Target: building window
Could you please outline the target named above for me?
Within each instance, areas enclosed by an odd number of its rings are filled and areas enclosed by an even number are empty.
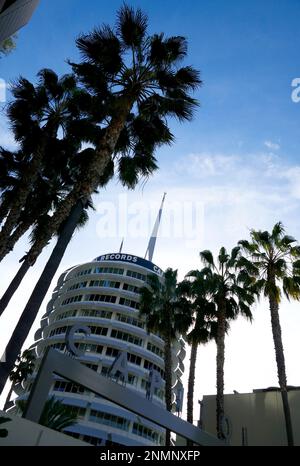
[[[54,385],[53,390],[56,391],[72,393],[79,394],[83,394],[85,390],[83,386],[71,382],[63,381],[56,381]]]
[[[139,320],[131,316],[126,315],[118,313],[116,315],[117,320],[131,325],[136,326],[140,328],[145,328],[145,324]]]
[[[141,362],[141,357],[138,356],[134,354],[128,353],[128,361],[133,364],[140,366]]]
[[[164,389],[160,389],[156,388],[154,390],[154,394],[158,397],[163,400],[165,399],[165,393]],[[149,384],[148,380],[144,379],[142,379],[141,382],[141,388],[146,391],[147,391],[148,385]]]
[[[50,346],[55,349],[57,349],[61,351],[65,351],[66,347],[67,346],[63,343],[56,343],[52,345],[50,345]]]
[[[147,345],[147,350],[148,350],[162,358],[164,358],[164,351],[155,345],[150,342],[148,342]]]
[[[138,294],[140,294],[139,287],[125,283],[123,285],[123,290],[124,290]]]
[[[164,372],[160,367],[153,363],[147,360],[145,360],[144,363],[144,368],[149,370],[152,369],[156,370],[157,371],[161,374],[162,378],[164,378]]]
[[[119,350],[111,347],[107,347],[106,350],[106,355],[109,356],[114,357],[118,356],[119,352]]]
[[[77,289],[86,287],[88,282],[86,281],[84,282],[82,282],[74,284],[66,290],[69,291]]]
[[[106,336],[107,334],[108,328],[97,326],[93,326],[89,328],[91,329],[91,334],[97,335],[101,335]]]
[[[51,337],[55,335],[63,334],[66,333],[66,332],[68,328],[67,326],[62,326],[64,327],[59,327],[55,329],[51,330],[48,336]]]
[[[105,295],[93,294],[89,294],[91,295],[86,295],[85,300],[88,301],[97,301],[115,303],[116,301],[116,296]]]
[[[66,311],[60,314],[55,318],[55,322],[63,319],[76,316],[77,312],[77,310],[69,310],[67,311]]]
[[[81,316],[88,317],[96,317],[108,319],[111,319],[112,316],[112,312],[111,311],[92,309],[83,309],[79,311],[79,315]]]
[[[73,296],[64,300],[62,303],[62,305],[66,305],[74,302],[78,302],[82,301],[83,296],[81,295],[76,295],[78,296]]]
[[[90,287],[102,287],[115,288],[119,288],[120,286],[120,282],[113,281],[109,280],[91,280],[91,282],[89,284]]]
[[[130,334],[114,329],[112,329],[111,333],[111,337],[114,338],[125,341],[127,341],[136,345],[141,346],[143,345],[143,340]]]
[[[140,366],[141,364],[141,357],[138,356],[134,354],[127,352],[127,361],[131,363]],[[106,355],[109,356],[116,358],[119,354],[119,350],[115,348],[109,347],[107,347],[106,351]]]
[[[91,422],[95,422],[107,425],[127,431],[128,431],[130,422],[126,419],[122,417],[94,410],[91,410],[90,417],[89,415],[89,419]]]
[[[84,435],[82,439],[85,442],[95,446],[103,446],[105,445],[105,441],[101,438],[99,438],[87,435]]]
[[[120,298],[119,303],[121,305],[127,306],[135,309],[139,309],[139,303],[135,301],[128,299],[124,298]]]
[[[102,273],[123,275],[124,271],[125,270],[121,268],[105,267],[97,267],[94,269],[94,273]]]
[[[75,346],[79,349],[84,352],[91,352],[101,354],[103,349],[103,346],[94,344],[78,343],[76,343]]]
[[[147,276],[138,272],[133,271],[129,270],[127,270],[127,276],[134,278],[136,278],[143,281],[146,281],[147,277]]]
[[[135,423],[133,424],[132,433],[134,434],[142,437],[152,441],[156,443],[159,443],[159,434],[151,429],[141,424]]]
[[[90,274],[92,273],[92,269],[90,268],[91,269],[86,269],[79,272],[74,276],[76,277]]]

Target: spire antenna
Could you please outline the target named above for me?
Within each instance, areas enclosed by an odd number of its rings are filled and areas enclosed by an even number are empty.
[[[157,236],[159,227],[160,225],[163,207],[165,199],[167,193],[164,193],[161,204],[156,221],[151,235],[145,255],[145,260],[147,256],[148,253],[148,261],[152,261],[153,256],[156,243]]]
[[[124,240],[124,237],[123,237],[120,245],[119,252],[120,254],[122,252]]]

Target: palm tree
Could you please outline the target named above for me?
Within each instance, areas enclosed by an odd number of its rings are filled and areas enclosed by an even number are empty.
[[[8,377],[14,365],[15,360],[26,339],[36,317],[38,311],[61,261],[65,251],[77,226],[82,226],[87,220],[87,214],[84,213],[84,208],[92,206],[90,205],[84,205],[80,200],[72,210],[67,222],[62,227],[57,242],[43,271],[23,311],[6,347],[6,360],[0,364],[0,392],[2,392]]]
[[[69,213],[78,199],[87,198],[97,189],[100,179],[109,163],[118,162],[117,152],[123,156],[118,165],[130,172],[133,168],[133,174],[145,171],[145,163],[150,157],[155,165],[153,154],[158,145],[171,142],[173,137],[167,125],[167,117],[174,117],[181,121],[192,119],[194,109],[199,103],[188,94],[201,84],[198,72],[189,66],[179,67],[180,63],[187,53],[187,43],[185,38],[179,36],[164,38],[163,34],[147,36],[148,21],[146,16],[139,8],[136,11],[124,4],[118,12],[115,30],[107,25],[94,29],[91,33],[82,35],[75,41],[83,59],[79,64],[71,63],[77,78],[91,95],[90,118],[102,126],[94,140],[95,150],[88,162],[85,170],[73,189],[61,204],[51,219],[51,227],[56,230]],[[120,137],[127,138],[125,146],[132,149],[124,155],[117,146]],[[153,135],[149,131],[147,135],[149,140],[145,148],[142,143],[146,138],[144,131],[146,124],[156,130]],[[134,138],[126,130],[126,125],[133,119]],[[157,128],[159,128],[160,139],[157,144]]]
[[[46,401],[39,423],[42,425],[54,430],[61,432],[68,427],[73,426],[77,421],[77,415],[73,412],[71,406],[64,405],[62,401],[58,400],[54,396]]]
[[[44,426],[57,431],[62,432],[68,427],[72,426],[77,423],[77,416],[70,406],[66,405],[61,401],[52,396],[46,402],[41,415],[39,422],[40,425]],[[17,405],[21,412],[24,412],[27,402],[26,400],[18,400]]]
[[[194,395],[195,373],[197,357],[197,352],[199,345],[208,343],[211,339],[215,337],[216,323],[216,307],[214,302],[210,301],[210,289],[208,281],[201,272],[197,270],[192,270],[186,276],[186,278],[181,285],[186,288],[186,293],[191,301],[191,311],[193,315],[193,324],[187,335],[187,341],[191,347],[191,351],[189,372],[187,398],[187,421],[193,424]]]
[[[182,289],[177,282],[177,270],[173,270],[169,268],[165,271],[161,280],[155,275],[148,276],[148,286],[143,287],[141,290],[140,313],[141,317],[145,318],[146,326],[149,332],[158,332],[164,340],[165,391],[166,409],[171,412],[173,403],[172,398],[172,344],[178,337],[179,333],[185,333],[189,327],[192,321],[189,302],[182,292]],[[170,446],[170,431],[166,430],[166,445]]]
[[[146,36],[147,18],[139,9],[135,11],[125,5],[119,11],[116,32],[105,26],[79,38],[77,44],[85,60],[79,64],[72,64],[75,72],[91,95],[89,102],[90,119],[86,120],[89,141],[93,143],[95,149],[89,148],[84,170],[80,170],[74,186],[59,204],[53,214],[39,230],[39,235],[25,259],[14,281],[14,290],[26,272],[49,241],[67,219],[79,203],[88,199],[107,178],[117,169],[122,182],[134,188],[140,177],[148,177],[157,167],[154,155],[156,148],[163,144],[170,144],[174,138],[167,125],[166,119],[173,116],[181,120],[191,120],[197,101],[189,96],[189,92],[201,84],[198,73],[191,67],[178,68],[178,64],[186,55],[186,40],[182,37],[163,38],[164,35]],[[26,339],[26,334],[32,324],[38,310],[37,304],[45,292],[44,280],[39,282],[40,290],[36,287],[33,293],[34,307],[25,306],[20,322],[8,344],[12,355],[5,368],[0,366],[0,392],[12,364],[13,354],[21,350],[20,343]],[[78,121],[68,121],[68,130],[75,135]]]
[[[18,356],[14,367],[9,376],[9,378],[12,384],[6,399],[3,410],[6,411],[8,408],[10,403],[10,399],[15,385],[20,384],[27,380],[28,376],[32,374],[33,370],[34,370],[35,358],[34,354],[29,350],[25,350],[22,354]]]
[[[271,323],[277,367],[279,385],[281,392],[285,421],[288,445],[293,446],[293,433],[291,417],[288,399],[286,371],[281,328],[279,316],[279,307],[283,292],[287,299],[300,299],[300,246],[296,245],[296,241],[293,237],[286,235],[283,225],[280,221],[273,227],[272,232],[251,230],[250,235],[252,241],[242,240],[239,243],[247,254],[247,256],[240,259],[241,264],[249,274],[256,278],[256,285],[258,289],[269,301],[269,305],[271,317]]]
[[[232,249],[231,254],[227,253],[226,249],[222,246],[215,262],[212,252],[208,250],[200,251],[200,257],[205,267],[202,271],[203,274],[209,282],[210,293],[212,302],[216,305],[217,311],[217,317],[216,340],[217,347],[216,366],[217,391],[216,402],[216,422],[218,438],[224,439],[225,435],[222,427],[224,423],[225,416],[224,407],[224,372],[225,350],[225,340],[226,328],[229,328],[229,321],[241,314],[251,321],[252,319],[251,306],[254,302],[254,290],[250,282],[241,274],[237,270],[238,259],[240,254],[240,248],[236,247]]]
[[[11,233],[17,224],[23,207],[29,195],[33,190],[36,181],[45,161],[45,152],[50,140],[57,135],[59,129],[64,129],[68,119],[72,118],[72,112],[74,108],[72,97],[76,90],[76,81],[74,75],[65,75],[60,80],[53,70],[43,69],[38,74],[39,82],[36,87],[22,76],[11,89],[14,99],[8,106],[8,115],[15,139],[19,142],[24,155],[22,173],[15,186],[13,196],[10,196],[10,206],[0,233],[0,256]],[[77,117],[78,108],[74,111]]]
[[[16,42],[17,36],[15,33],[14,35],[0,42],[0,59],[10,54],[16,47]]]
[[[85,60],[79,64],[71,64],[89,93],[76,91],[77,102],[74,96],[71,101],[77,110],[90,112],[89,118],[83,121],[75,118],[66,119],[66,126],[72,134],[79,134],[94,144],[95,150],[89,152],[85,165],[71,191],[61,200],[54,213],[39,231],[39,242],[33,246],[26,256],[27,262],[18,273],[18,284],[35,260],[63,222],[67,219],[72,207],[81,199],[87,199],[99,187],[99,181],[108,169],[112,174],[115,169],[119,171],[125,183],[134,187],[141,176],[148,177],[157,167],[154,155],[155,149],[161,145],[173,143],[173,136],[167,125],[167,117],[177,117],[180,121],[191,120],[197,101],[189,96],[189,91],[196,89],[201,83],[198,72],[189,66],[178,68],[180,61],[186,56],[187,48],[186,40],[182,37],[163,38],[164,35],[146,36],[147,18],[140,10],[135,11],[125,5],[119,10],[116,34],[107,25],[77,39],[77,44]],[[30,97],[35,92],[31,85],[25,82],[25,93],[21,93],[21,104],[11,116],[15,124],[14,131],[19,139],[24,140],[23,119],[23,94],[26,98],[26,104],[34,107],[35,98]],[[50,75],[49,82],[56,81],[48,70],[46,76]],[[26,113],[25,123],[29,120]],[[128,56],[133,57],[128,63]]]

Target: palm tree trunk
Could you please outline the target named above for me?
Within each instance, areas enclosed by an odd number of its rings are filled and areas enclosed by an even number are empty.
[[[167,336],[165,339],[164,351],[165,373],[165,395],[166,407],[167,411],[171,412],[172,408],[172,360],[171,343],[171,339]],[[167,428],[166,433],[166,446],[171,446],[171,432]]]
[[[0,316],[1,316],[15,293],[26,274],[30,267],[30,264],[25,260],[22,264],[17,273],[9,285],[2,297],[0,301]]]
[[[289,405],[287,387],[287,381],[285,363],[284,353],[282,341],[281,327],[279,317],[279,307],[277,303],[274,299],[270,298],[269,300],[269,304],[271,316],[271,322],[276,359],[279,385],[280,387],[284,413],[286,430],[288,446],[294,446],[293,432],[290,409]]]
[[[187,421],[193,424],[193,405],[194,391],[195,375],[195,371],[197,355],[198,344],[196,342],[192,342],[191,350],[190,363],[189,375],[188,382],[187,403]]]
[[[99,144],[95,157],[91,160],[89,165],[85,170],[81,179],[74,187],[64,200],[61,201],[53,215],[40,231],[38,237],[28,253],[27,253],[25,261],[28,266],[26,273],[29,267],[33,265],[44,248],[48,243],[54,234],[56,234],[60,226],[69,215],[73,207],[77,203],[79,199],[88,199],[94,190],[98,187],[99,181],[111,159],[111,155],[127,117],[127,113],[132,108],[127,106],[127,111],[114,120],[111,124],[102,140]],[[21,280],[16,281],[17,286],[12,285],[6,293],[2,305],[0,300],[0,315],[8,304],[14,293],[20,284],[25,274],[21,276],[21,268],[16,277]]]
[[[4,404],[3,411],[5,411],[9,408],[11,396],[13,391],[13,384],[12,382],[10,389],[8,393]]]
[[[98,187],[102,177],[110,161],[120,134],[125,124],[128,114],[132,107],[132,100],[128,99],[126,100],[123,107],[119,112],[117,117],[113,118],[104,135],[97,146],[94,157],[92,157],[85,169],[80,180],[75,185],[71,191],[59,205],[55,212],[49,221],[40,232],[39,237],[39,242],[42,246],[37,245],[38,255],[40,252],[40,247],[46,245],[49,240],[49,230],[56,232],[65,219],[68,217],[73,207],[79,199],[88,199]],[[28,258],[30,262],[35,262],[37,256],[34,250],[28,252]]]
[[[6,255],[11,251],[12,251],[14,246],[18,240],[22,237],[32,224],[32,220],[28,220],[21,222],[14,231],[8,239],[7,242],[1,250],[0,257],[0,263]]]
[[[2,392],[8,377],[14,366],[15,361],[20,353],[23,345],[33,324],[43,300],[50,286],[52,280],[56,272],[77,225],[83,209],[83,203],[78,201],[64,225],[60,235],[49,259],[30,297],[17,324],[6,348],[6,361],[0,364],[0,393]]]
[[[0,258],[6,248],[8,240],[13,230],[17,225],[23,208],[27,199],[33,188],[39,172],[39,168],[41,165],[43,158],[43,148],[41,147],[34,156],[27,169],[23,174],[21,181],[12,198],[10,204],[9,212],[7,216],[4,224],[0,232]]]
[[[196,342],[192,342],[191,349],[190,363],[188,383],[187,402],[187,421],[192,424],[193,424],[193,419],[194,395],[195,373],[197,354],[198,345]],[[187,440],[187,446],[192,446],[193,444],[192,440]]]
[[[7,215],[9,211],[11,199],[11,195],[13,192],[5,193],[5,197],[4,200],[2,195],[2,201],[0,205],[0,226],[4,219]]]
[[[225,351],[225,344],[226,314],[225,307],[222,302],[218,307],[217,337],[217,354],[216,359],[217,375],[216,373],[217,385],[216,408],[217,434],[218,438],[225,439],[222,427],[224,415],[224,373]]]

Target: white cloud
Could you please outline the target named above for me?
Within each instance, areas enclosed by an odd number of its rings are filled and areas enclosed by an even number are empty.
[[[268,149],[273,150],[278,150],[280,149],[280,145],[277,143],[275,143],[271,141],[268,140],[264,142],[264,144]]]

